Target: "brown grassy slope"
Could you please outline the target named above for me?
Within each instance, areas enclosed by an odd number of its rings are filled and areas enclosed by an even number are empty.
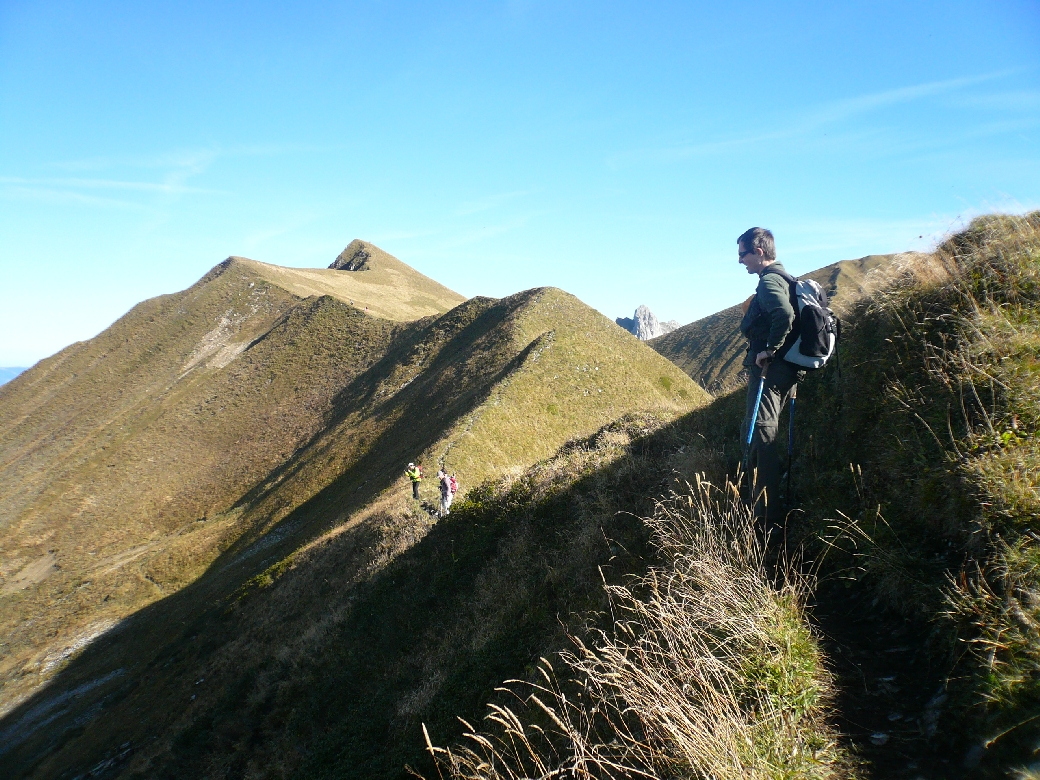
[[[123,644],[115,666],[72,665],[36,703],[48,703],[67,682],[74,687],[122,670],[142,672],[169,641],[168,626],[195,619],[216,600],[225,602],[244,582],[280,560],[293,561],[293,552],[332,527],[335,538],[346,533],[354,556],[336,566],[361,578],[409,546],[413,531],[385,534],[380,528],[412,517],[405,486],[382,496],[383,490],[401,481],[403,464],[418,453],[441,454],[464,432],[449,452],[471,466],[459,471],[465,484],[472,484],[498,469],[523,468],[545,451],[575,434],[590,431],[613,414],[648,407],[671,413],[695,405],[704,393],[677,369],[573,297],[556,290],[534,290],[499,301],[473,299],[440,318],[429,318],[398,330],[381,357],[366,365],[323,408],[322,427],[287,461],[276,466],[224,512],[178,528],[174,543],[158,545],[118,569],[142,582],[183,585],[222,550],[226,550],[196,587],[143,613],[141,630],[122,629]],[[262,360],[258,349],[273,337],[260,340],[238,360],[254,354],[258,377],[301,376],[296,357],[321,354],[317,345],[335,344],[348,352],[357,348],[351,320],[374,321],[351,308],[324,297],[313,304],[324,311],[324,319],[294,311],[285,320],[285,335]],[[70,646],[72,637],[53,598],[36,609],[54,623],[55,634],[42,649],[32,645],[37,662],[12,670],[24,688],[44,680],[39,663],[46,651]],[[11,715],[15,737],[30,739],[27,753],[37,761],[65,731],[60,725],[37,732],[31,703]],[[557,387],[544,386],[538,370],[561,376],[578,354],[611,381],[591,388],[572,378]],[[114,583],[94,576],[89,587],[77,591],[76,618],[83,623],[110,602]],[[131,721],[120,717],[105,722],[55,760],[57,766],[92,752]],[[176,702],[141,724],[161,733],[183,716]],[[548,425],[526,408],[544,409],[551,398],[567,403],[567,413],[554,415]],[[179,688],[181,680],[164,677],[146,689],[158,701]],[[264,613],[281,635],[293,615]],[[17,639],[22,656],[37,633],[25,631]],[[84,713],[78,706],[69,710],[67,724]],[[136,595],[138,606],[160,594]],[[307,612],[323,604],[292,606]],[[328,321],[323,330],[311,327],[315,321]],[[509,445],[498,443],[493,436],[509,437]],[[205,441],[198,440],[198,454],[203,456]],[[291,630],[307,633],[305,622]]]
[[[441,464],[458,473],[464,488],[505,473],[526,468],[576,435],[587,435],[615,417],[640,409],[673,415],[707,402],[707,395],[682,372],[573,296],[551,287],[520,292],[500,301],[476,297],[437,320],[424,321],[399,339],[381,362],[336,398],[337,413],[307,447],[248,496],[248,515],[264,519],[243,543],[280,521],[293,507],[331,484],[347,481],[367,500],[388,484],[396,484],[398,498],[408,494],[404,466],[410,459],[425,464],[427,477],[422,494],[435,501],[434,471]],[[354,501],[341,502],[331,519],[341,522],[362,505]]]
[[[369,260],[366,272],[284,269],[234,257],[224,261],[188,290],[143,302],[95,339],[72,345],[0,389],[0,624],[5,640],[0,647],[0,709],[8,708],[51,675],[70,649],[130,612],[194,579],[220,549],[245,528],[239,512],[228,512],[234,502],[321,430],[336,394],[382,357],[401,326],[371,315],[374,308],[397,320],[443,313],[463,298],[367,243]],[[337,300],[361,291],[354,308]]]
[[[586,435],[626,413],[637,410],[676,413],[707,403],[706,393],[672,365],[650,350],[638,349],[637,339],[574,297],[553,287],[529,291],[530,304],[518,312],[512,326],[514,349],[525,351],[524,361],[497,388],[495,394],[456,427],[441,452],[430,452],[437,459],[443,458],[449,471],[459,470],[469,485],[547,457],[573,435]]]
[[[5,641],[0,659],[0,682],[6,707],[51,675],[66,646],[195,578],[227,537],[242,529],[236,513],[227,514],[239,497],[313,436],[323,424],[334,396],[386,350],[396,327],[329,298],[295,299],[231,260],[187,291],[143,303],[94,340],[72,346],[0,391],[0,572],[3,576],[0,616]],[[51,562],[32,582],[13,583],[23,571]]]
[[[678,366],[696,381],[716,396],[739,383],[746,341],[739,333],[739,325],[742,315],[740,306],[736,305],[684,326],[670,333],[651,340],[647,343]],[[832,299],[832,307],[840,316],[856,300],[872,290],[889,278],[891,267],[900,263],[900,258],[908,258],[913,255],[871,255],[857,260],[844,260],[802,275],[820,283]]]
[[[939,246],[928,262],[910,266],[901,280],[858,304],[843,346],[841,380],[832,374],[803,383],[797,404],[808,411],[797,426],[794,480],[806,511],[807,533],[838,541],[828,552],[831,567],[843,567],[839,613],[851,624],[873,613],[856,631],[872,630],[866,662],[899,687],[863,709],[875,717],[854,717],[853,734],[868,742],[871,730],[888,729],[892,739],[879,753],[927,763],[928,750],[939,756],[931,775],[951,777],[1019,777],[1018,768],[1035,765],[1040,729],[1040,556],[1036,533],[1040,498],[1040,211],[1020,216],[982,216]],[[884,704],[905,714],[900,724],[886,723]],[[835,536],[835,510],[841,510],[849,536]],[[857,669],[848,688],[864,690]],[[858,522],[861,533],[851,529],[848,519]]]
[[[419,272],[375,246],[355,239],[336,260],[363,252],[364,261],[362,270],[354,271],[327,269],[303,269],[275,266],[241,258],[234,258],[269,282],[299,297],[329,295],[365,311],[374,316],[393,321],[411,321],[427,316],[441,314],[463,302],[464,297]]]

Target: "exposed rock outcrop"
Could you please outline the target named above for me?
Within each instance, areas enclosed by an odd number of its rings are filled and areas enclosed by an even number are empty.
[[[372,256],[372,252],[368,244],[356,238],[346,247],[329,267],[330,269],[350,271],[361,271],[368,270],[368,262]]]
[[[632,318],[617,318],[614,322],[640,339],[645,341],[674,331],[679,327],[679,323],[674,320],[661,323],[646,305],[640,305],[635,311]]]

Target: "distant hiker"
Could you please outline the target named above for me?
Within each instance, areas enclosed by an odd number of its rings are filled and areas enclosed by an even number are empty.
[[[450,479],[443,467],[438,472],[437,476],[439,484],[440,494],[440,507],[439,516],[442,517],[448,516],[452,497]]]
[[[449,510],[454,500],[455,495],[458,490],[458,483],[455,472],[448,479],[449,491],[447,497],[447,507]]]
[[[751,419],[755,421],[746,461],[753,478],[755,516],[764,520],[767,527],[775,527],[785,518],[779,492],[781,469],[777,440],[778,423],[781,410],[804,373],[792,363],[774,357],[783,346],[795,323],[795,311],[791,301],[790,277],[777,261],[773,234],[764,228],[754,227],[738,237],[738,260],[748,272],[760,276],[755,295],[750,299],[741,322],[740,331],[748,340],[748,348],[743,364],[749,372],[746,412],[742,427],[743,441],[747,442]],[[767,373],[756,417],[755,410],[763,370]]]
[[[414,463],[409,463],[406,472],[406,474],[411,481],[414,500],[419,500],[419,486],[422,479],[422,468]]]

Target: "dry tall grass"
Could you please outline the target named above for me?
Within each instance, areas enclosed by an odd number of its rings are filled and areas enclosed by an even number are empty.
[[[919,711],[917,733],[903,732],[906,751],[930,749],[946,753],[963,766],[997,778],[1022,761],[1035,761],[1040,732],[1040,553],[1036,528],[1040,503],[1040,212],[1025,216],[983,216],[939,246],[934,254],[905,264],[887,286],[857,308],[843,339],[842,379],[824,377],[804,384],[798,403],[815,414],[802,416],[795,475],[811,533],[825,535],[823,526],[838,508],[855,522],[841,523],[850,555],[829,557],[826,573],[846,579],[853,594],[897,629],[911,624],[928,642],[916,652],[930,670],[922,675],[907,664],[898,674],[928,689],[915,704],[904,682],[900,712]],[[944,704],[941,711],[923,703],[940,687]]]
[[[732,484],[718,487],[702,480],[660,503],[647,521],[663,563],[632,584],[608,586],[613,621],[610,631],[594,631],[587,643],[573,636],[574,650],[560,655],[566,671],[562,679],[544,658],[536,681],[509,681],[499,690],[516,698],[515,705],[492,704],[483,729],[466,724],[465,743],[448,749],[427,744],[440,770],[455,778],[490,780],[524,778],[688,777],[726,779],[825,778],[847,776],[849,763],[823,717],[830,693],[830,678],[801,608],[809,583],[787,565],[775,584],[749,510]]]

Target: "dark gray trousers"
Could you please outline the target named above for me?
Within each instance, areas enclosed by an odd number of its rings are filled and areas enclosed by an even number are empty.
[[[755,501],[755,515],[766,519],[771,523],[781,522],[785,515],[779,492],[781,473],[780,444],[777,439],[780,414],[802,372],[794,365],[776,357],[769,366],[747,460],[749,470],[753,479],[752,495]],[[751,366],[746,401],[746,413],[741,427],[742,443],[747,441],[747,430],[754,412],[761,372],[757,366]]]

